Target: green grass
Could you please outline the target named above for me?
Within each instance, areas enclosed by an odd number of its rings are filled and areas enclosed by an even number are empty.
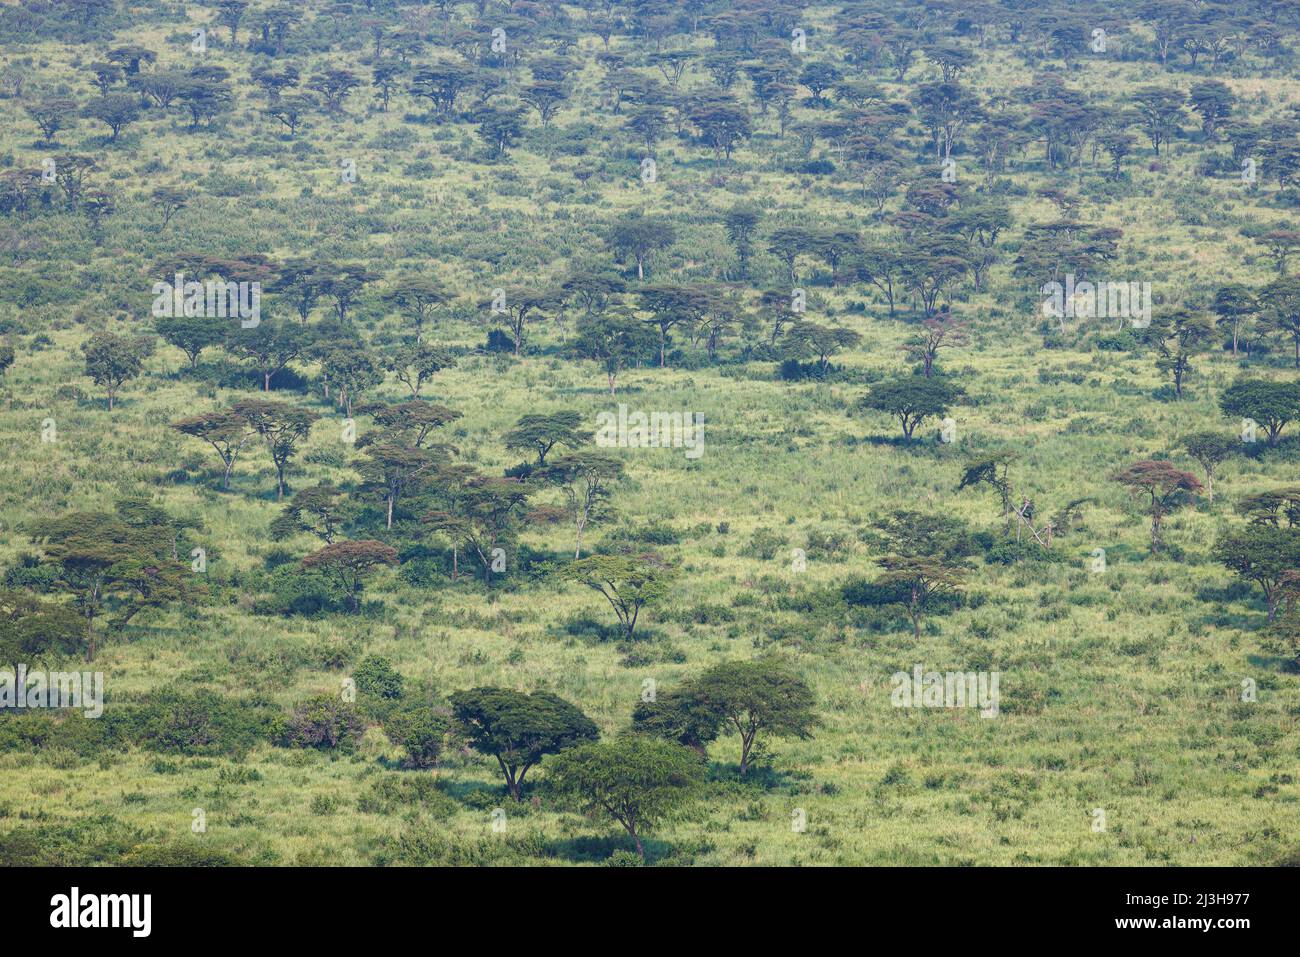
[[[86,120],[59,140],[96,156],[122,197],[97,244],[80,218],[54,212],[27,223],[28,258],[0,266],[0,281],[35,278],[36,302],[0,304],[19,359],[0,382],[0,568],[32,549],[26,531],[49,517],[139,494],[200,523],[216,601],[144,616],[98,656],[110,696],[180,689],[267,699],[285,711],[314,693],[337,693],[350,669],[323,665],[329,651],[385,655],[411,684],[445,693],[482,684],[550,690],[578,704],[608,736],[626,727],[647,678],[667,688],[715,663],[777,649],[813,687],[824,724],[810,741],[769,740],[770,766],[740,781],[738,741],[726,736],[710,747],[711,780],[702,798],[650,836],[651,858],[673,864],[1243,865],[1295,859],[1299,827],[1300,687],[1287,650],[1262,636],[1263,602],[1212,561],[1211,546],[1241,496],[1294,481],[1298,443],[1226,462],[1215,480],[1216,498],[1174,514],[1166,524],[1167,555],[1147,558],[1147,520],[1109,476],[1135,459],[1179,457],[1178,438],[1197,429],[1235,430],[1215,403],[1246,365],[1219,353],[1202,356],[1180,403],[1152,397],[1163,382],[1150,355],[1097,351],[1090,336],[1072,334],[1051,349],[1005,253],[984,294],[961,297],[953,308],[972,322],[973,342],[939,359],[972,397],[955,411],[958,443],[940,444],[931,421],[905,446],[893,421],[853,409],[869,381],[909,371],[898,349],[909,332],[865,286],[828,287],[821,267],[800,263],[813,320],[832,318],[864,336],[833,382],[787,385],[768,362],[625,372],[611,401],[598,368],[560,358],[561,330],[539,323],[523,360],[472,354],[436,378],[428,395],[464,413],[448,431],[463,460],[495,473],[515,463],[500,437],[524,412],[574,408],[589,422],[616,403],[704,416],[706,452],[693,462],[679,450],[621,450],[629,478],[616,492],[617,517],[588,536],[592,548],[611,547],[646,527],[670,526],[680,541],[660,549],[683,570],[671,600],[651,610],[635,648],[570,635],[570,622],[614,620],[597,594],[516,574],[488,592],[471,577],[417,589],[386,570],[367,584],[365,614],[286,618],[252,613],[266,557],[316,548],[310,536],[273,540],[274,470],[261,450],[240,458],[231,492],[218,492],[207,447],[168,428],[168,422],[252,395],[191,376],[180,353],[162,344],[111,414],[83,372],[78,347],[96,327],[147,328],[151,262],[168,252],[326,254],[383,268],[433,271],[470,307],[496,286],[553,279],[594,250],[594,228],[624,210],[643,208],[675,218],[682,236],[655,276],[715,280],[733,260],[718,215],[741,196],[762,203],[767,228],[785,220],[852,223],[880,236],[849,184],[783,172],[800,150],[765,117],[717,187],[705,152],[667,138],[654,187],[638,182],[636,147],[598,107],[597,40],[585,39],[579,92],[552,125],[597,124],[585,158],[546,150],[536,127],[507,164],[484,165],[469,126],[405,123],[424,111],[399,94],[385,116],[360,92],[338,122],[319,117],[293,142],[255,112],[251,86],[218,132],[151,115],[108,150]],[[398,751],[373,727],[354,754],[334,755],[261,745],[239,760],[126,751],[86,755],[61,747],[0,753],[0,860],[123,864],[160,846],[262,864],[596,863],[631,845],[612,825],[566,812],[537,780],[537,805],[509,806],[494,761],[452,752],[435,772],[397,771]],[[1183,139],[1158,173],[1140,149],[1117,187],[1103,183],[1104,164],[1051,173],[1032,146],[1009,172],[1016,228],[1053,215],[1034,189],[1062,184],[1082,197],[1089,222],[1125,230],[1113,275],[1150,280],[1169,302],[1233,279],[1260,286],[1272,269],[1240,227],[1281,218],[1270,191],[1192,175],[1200,145]],[[978,530],[1000,530],[998,504],[984,491],[955,492],[966,453],[996,447],[1019,453],[1012,480],[1046,515],[1074,498],[1098,499],[1054,548],[1061,562],[976,566],[963,608],[929,620],[918,645],[906,621],[788,610],[876,569],[866,535],[875,519],[902,508],[954,515]],[[931,670],[999,670],[1003,713],[892,708],[888,676],[918,663]],[[338,412],[313,391],[289,398],[323,413],[290,478],[294,488],[325,480],[355,486]],[[29,60],[43,84],[87,90],[74,65],[94,51],[49,41],[4,53]],[[1070,81],[1103,97],[1151,80],[1149,63],[1109,62],[1076,67]],[[0,100],[0,159],[36,164],[35,129],[14,100]],[[1225,76],[1255,119],[1296,97],[1293,78]],[[1032,70],[996,49],[967,81],[985,93],[1031,82]],[[365,804],[380,780],[424,774],[450,799]],[[164,233],[140,194],[182,181],[200,193]],[[181,60],[176,24],[152,21],[116,34]],[[485,327],[458,315],[434,329],[437,340],[467,350],[482,343]],[[529,529],[523,542],[562,559],[573,535],[565,525]],[[395,330],[401,319],[370,296],[356,310],[367,331]],[[780,263],[760,254],[757,285],[783,288]],[[252,60],[228,47],[210,55],[244,79]],[[1249,367],[1279,379],[1295,376],[1278,353]],[[785,538],[769,560],[750,545],[759,530]],[[336,163],[356,157],[360,182],[340,184]],[[586,187],[571,176],[584,159],[600,169]],[[1107,573],[1090,574],[1089,555],[1105,548]],[[792,570],[792,548],[808,550],[807,571]],[[1256,703],[1240,701],[1244,678],[1258,683]],[[44,419],[55,419],[58,442],[41,442]],[[491,829],[495,807],[509,814],[504,835]],[[368,42],[360,35],[343,42],[349,60]],[[403,173],[412,162],[432,163],[433,176]],[[191,832],[194,808],[205,812],[207,833]],[[807,812],[806,832],[790,829],[797,808]],[[1105,809],[1106,831],[1093,831],[1093,809]],[[391,380],[376,396],[402,397]]]

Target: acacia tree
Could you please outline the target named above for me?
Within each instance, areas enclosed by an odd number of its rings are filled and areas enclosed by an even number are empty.
[[[1296,369],[1300,369],[1300,277],[1285,276],[1271,283],[1262,290],[1259,296],[1258,305],[1263,317],[1263,324],[1266,331],[1283,339],[1290,339],[1293,352],[1293,364]]]
[[[516,357],[521,354],[525,342],[528,321],[535,314],[539,316],[563,305],[565,298],[564,290],[554,287],[536,289],[520,286],[514,286],[499,290],[501,295],[495,294],[480,303],[480,308],[491,309],[492,315],[502,317],[510,334]]]
[[[117,394],[123,384],[139,375],[143,367],[141,352],[141,343],[137,340],[108,331],[103,331],[94,334],[83,346],[85,361],[85,375],[107,390],[106,398],[108,410],[113,410]]]
[[[919,641],[922,620],[938,596],[959,592],[964,582],[965,569],[943,559],[914,556],[888,555],[877,560],[883,572],[876,581],[883,586],[899,586],[905,595],[904,607],[913,626],[914,638]]]
[[[271,525],[271,531],[278,539],[304,530],[316,536],[328,545],[333,544],[338,534],[343,508],[343,492],[333,484],[324,483],[296,491]]]
[[[1276,446],[1281,433],[1287,424],[1300,416],[1300,383],[1247,379],[1236,382],[1225,391],[1220,398],[1220,408],[1225,414],[1251,420],[1265,427],[1267,435],[1267,444],[1271,447]]]
[[[173,423],[173,427],[182,433],[202,440],[210,444],[220,457],[223,468],[222,488],[228,490],[236,458],[248,440],[257,434],[250,426],[248,419],[231,409],[184,418]]]
[[[122,129],[139,119],[139,97],[124,93],[111,93],[94,100],[84,108],[83,115],[88,118],[97,120],[105,124],[110,130],[110,142],[116,142]]]
[[[456,548],[472,551],[479,560],[485,583],[490,582],[494,550],[506,547],[512,540],[529,495],[533,490],[525,484],[510,478],[477,475],[459,468],[441,468],[431,478],[448,507],[428,512],[420,521],[450,536]]]
[[[1179,470],[1169,461],[1145,460],[1133,464],[1112,476],[1112,480],[1124,485],[1136,496],[1145,498],[1147,511],[1151,518],[1151,554],[1158,554],[1161,542],[1161,528],[1165,515],[1187,503],[1190,495],[1194,495],[1202,489],[1201,483],[1190,473]]]
[[[654,352],[654,333],[642,321],[627,313],[586,314],[577,322],[575,350],[579,356],[597,362],[605,373],[611,398],[615,395],[616,380],[620,371]]]
[[[909,358],[922,363],[924,376],[928,378],[933,375],[934,365],[942,346],[957,347],[966,344],[970,341],[966,323],[945,312],[937,316],[926,319],[922,322],[922,327],[903,347]]]
[[[620,460],[605,452],[594,450],[584,450],[557,457],[543,472],[541,478],[559,487],[574,518],[576,527],[575,560],[581,557],[581,548],[584,531],[591,522],[606,515],[612,486],[623,476],[623,465]]]
[[[723,216],[723,224],[729,240],[736,250],[740,279],[748,279],[749,265],[754,249],[753,241],[762,213],[757,207],[741,203],[729,209]]]
[[[573,704],[549,692],[538,691],[528,694],[501,687],[481,687],[453,693],[449,698],[454,717],[472,748],[497,760],[512,798],[522,802],[522,789],[527,772],[545,757],[599,737],[597,726]]]
[[[216,323],[205,317],[176,316],[171,318],[163,317],[155,319],[154,326],[160,337],[169,344],[181,350],[189,360],[191,370],[197,369],[197,363],[200,355],[205,348],[222,344],[225,340],[227,329],[226,324]]]
[[[1243,324],[1258,310],[1258,303],[1247,287],[1237,282],[1220,287],[1216,292],[1213,305],[1213,309],[1219,319],[1221,325],[1227,325],[1231,330],[1233,358],[1238,356],[1240,335]]]
[[[415,328],[417,345],[423,343],[423,330],[425,322],[430,312],[447,305],[451,298],[437,281],[426,277],[409,277],[401,280],[383,297],[384,301],[395,305],[402,309]]]
[[[795,358],[816,358],[819,375],[825,375],[829,369],[831,358],[844,349],[856,346],[861,340],[860,334],[847,328],[824,326],[810,322],[797,322],[786,334],[784,344],[787,354]]]
[[[1147,329],[1147,339],[1152,342],[1157,353],[1156,368],[1172,376],[1176,396],[1181,398],[1185,376],[1194,371],[1191,359],[1203,351],[1213,335],[1213,325],[1208,316],[1186,310],[1177,310],[1154,323]]]
[[[945,415],[951,406],[962,397],[962,390],[942,379],[912,376],[879,382],[872,386],[868,394],[859,401],[859,408],[885,412],[898,418],[905,438],[910,440],[914,432],[927,418]]]
[[[378,566],[393,566],[399,563],[397,550],[381,542],[369,540],[334,542],[303,558],[300,564],[303,570],[320,570],[335,577],[346,594],[349,609],[354,613],[360,609],[359,597],[363,579]]]
[[[74,512],[38,524],[32,540],[41,546],[45,562],[53,566],[55,587],[71,595],[73,603],[82,617],[88,661],[94,661],[97,645],[96,620],[107,615],[110,629],[119,633],[141,610],[197,596],[202,590],[187,583],[188,568],[174,558],[175,532],[164,519],[143,525],[132,524],[118,515],[101,512]]]
[[[1220,463],[1232,455],[1238,449],[1238,442],[1230,437],[1214,431],[1201,431],[1190,434],[1183,439],[1182,446],[1187,453],[1200,464],[1206,476],[1205,484],[1208,501],[1213,502],[1214,493],[1213,489],[1215,473]]]
[[[651,554],[635,555],[594,555],[584,559],[579,559],[560,569],[559,579],[581,584],[601,594],[613,609],[624,637],[628,641],[633,640],[640,613],[644,607],[664,597],[670,590],[676,578],[675,570],[666,565],[658,556]]]
[[[702,284],[661,284],[646,286],[637,291],[644,305],[653,314],[645,322],[657,328],[659,336],[659,363],[661,367],[666,367],[666,346],[668,332],[677,325],[683,325],[689,329],[695,328],[705,316],[719,309],[722,299],[712,287]]]
[[[37,125],[47,143],[52,142],[59,131],[67,126],[73,125],[68,120],[75,122],[76,101],[66,97],[47,97],[25,105],[25,110]]]
[[[537,454],[536,469],[546,465],[546,457],[557,444],[573,450],[590,440],[590,434],[580,429],[582,414],[573,410],[564,410],[554,413],[532,413],[522,416],[513,428],[504,435],[505,448],[514,451],[531,451]]]
[[[310,345],[310,338],[301,328],[286,321],[263,321],[254,326],[245,327],[241,322],[240,327],[230,330],[223,344],[226,349],[236,357],[250,361],[260,374],[264,391],[269,392],[272,379],[291,362],[301,357]]]
[[[295,407],[284,403],[267,400],[245,400],[235,404],[232,411],[247,422],[252,429],[263,439],[272,457],[277,476],[277,499],[282,499],[286,491],[285,472],[300,443],[306,438],[313,423],[320,418],[319,413]]]
[[[720,723],[734,727],[740,738],[741,750],[739,769],[741,775],[747,774],[758,732],[777,737],[809,738],[819,721],[815,711],[815,696],[807,684],[780,662],[770,659],[723,662],[708,669],[691,683],[692,692],[704,708],[718,717]]]
[[[576,797],[585,812],[601,811],[620,824],[632,839],[642,862],[646,856],[641,836],[691,797],[704,778],[704,766],[699,757],[680,745],[644,735],[628,735],[612,741],[585,744],[560,753],[551,764],[548,777],[559,791]]]
[[[1224,534],[1216,544],[1214,552],[1216,560],[1245,580],[1259,585],[1264,595],[1269,623],[1275,620],[1279,600],[1288,581],[1288,575],[1293,576],[1296,569],[1300,569],[1300,531],[1293,527],[1277,527],[1256,522],[1244,530]]]
[[[425,382],[432,379],[437,373],[454,365],[455,359],[447,350],[422,343],[409,343],[387,350],[383,368],[391,373],[411,391],[411,399],[418,399]]]
[[[357,465],[358,471],[369,487],[380,492],[386,504],[386,528],[392,529],[394,509],[399,497],[411,487],[430,469],[444,458],[432,450],[409,446],[394,442],[380,442],[366,447],[365,456]]]
[[[967,462],[958,486],[958,491],[971,487],[987,485],[995,491],[999,498],[1008,534],[1011,529],[1012,494],[1009,476],[1010,465],[1018,458],[1013,452],[999,452],[975,458]]]
[[[677,240],[676,229],[669,220],[659,217],[647,217],[638,213],[626,217],[606,228],[605,240],[618,257],[631,257],[636,263],[638,281],[644,281],[648,264],[655,253],[672,246]]]

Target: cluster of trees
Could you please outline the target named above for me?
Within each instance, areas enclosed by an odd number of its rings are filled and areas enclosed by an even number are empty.
[[[748,774],[758,750],[759,738],[810,737],[818,723],[813,692],[803,680],[774,658],[716,664],[673,691],[652,695],[635,709],[629,730],[603,742],[596,724],[575,705],[547,691],[526,693],[503,687],[482,687],[451,693],[446,708],[424,702],[379,709],[387,735],[405,748],[414,766],[434,765],[449,740],[496,760],[511,799],[522,802],[527,774],[545,761],[548,782],[556,792],[585,811],[607,816],[625,829],[644,860],[643,834],[688,799],[698,795],[706,773],[707,745],[726,730],[737,735],[740,747],[739,774]],[[400,674],[369,684],[379,696],[402,698]],[[337,736],[333,730],[314,739],[333,747]]]

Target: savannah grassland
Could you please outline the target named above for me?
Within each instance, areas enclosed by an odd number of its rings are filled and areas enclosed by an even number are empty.
[[[1170,517],[1160,558],[1147,556],[1148,520],[1109,475],[1135,460],[1167,457],[1196,472],[1177,442],[1194,429],[1236,430],[1216,405],[1240,364],[1218,350],[1200,358],[1181,402],[1154,395],[1166,383],[1148,352],[1096,349],[1097,327],[1054,337],[1008,266],[1024,226],[1054,215],[1035,189],[1056,185],[1079,196],[1081,220],[1123,229],[1116,277],[1151,281],[1158,301],[1175,302],[1227,282],[1267,283],[1272,265],[1241,228],[1284,218],[1274,187],[1194,174],[1206,147],[1192,122],[1156,171],[1144,139],[1116,185],[1103,181],[1104,164],[1048,171],[1035,144],[1014,158],[1005,178],[1015,222],[984,294],[959,294],[952,310],[971,321],[972,343],[939,359],[972,397],[955,411],[957,442],[943,445],[930,421],[905,445],[893,420],[853,408],[870,383],[911,369],[899,348],[913,326],[861,283],[832,288],[822,265],[800,260],[812,318],[854,328],[863,338],[828,382],[781,382],[772,362],[740,362],[733,342],[718,365],[627,370],[612,401],[599,368],[561,356],[564,329],[539,323],[523,359],[485,353],[481,301],[496,286],[558,278],[573,261],[604,257],[596,227],[631,209],[672,217],[679,242],[653,265],[657,279],[721,280],[734,260],[720,217],[739,198],[762,205],[764,232],[781,222],[846,223],[882,236],[850,182],[787,171],[803,154],[767,115],[716,180],[709,151],[669,135],[659,149],[658,183],[640,182],[638,149],[599,101],[598,39],[585,35],[577,92],[544,133],[535,120],[506,163],[487,163],[468,123],[435,124],[402,92],[384,115],[360,89],[342,119],[315,115],[294,140],[259,112],[247,54],[214,29],[208,56],[235,74],[237,107],[211,130],[151,111],[111,146],[89,120],[58,136],[67,149],[93,154],[120,198],[97,244],[84,218],[54,211],[17,225],[26,246],[0,263],[0,320],[19,357],[0,384],[0,567],[34,550],[25,530],[41,519],[141,495],[202,525],[191,537],[209,550],[210,603],[143,616],[96,658],[110,696],[193,688],[290,707],[315,693],[333,693],[363,655],[385,655],[410,685],[446,692],[482,685],[549,690],[579,705],[608,736],[625,727],[648,677],[666,688],[714,663],[778,650],[815,691],[822,725],[810,740],[769,739],[767,766],[741,780],[734,735],[713,743],[707,792],[651,835],[651,859],[670,864],[1275,864],[1300,855],[1300,686],[1289,649],[1262,635],[1263,602],[1210,557],[1241,496],[1294,481],[1299,442],[1229,459],[1215,478],[1215,496]],[[218,368],[234,364],[213,348],[192,374],[180,352],[162,343],[111,413],[82,371],[81,344],[95,329],[148,330],[151,261],[184,249],[287,258],[308,253],[436,274],[462,301],[431,333],[464,356],[436,378],[428,395],[464,414],[447,432],[463,460],[497,473],[519,461],[500,438],[524,412],[578,409],[588,422],[620,401],[642,410],[691,410],[706,419],[703,457],[668,449],[622,449],[629,477],[615,492],[616,518],[596,527],[590,548],[647,540],[682,569],[677,587],[631,646],[593,636],[613,619],[597,594],[519,571],[487,589],[471,575],[416,586],[385,570],[367,583],[363,613],[289,617],[252,613],[267,568],[318,547],[309,535],[275,541],[267,528],[279,511],[269,456],[251,450],[221,493],[208,448],[168,427],[173,420],[256,394]],[[351,755],[259,745],[243,756],[196,757],[131,749],[94,755],[59,746],[0,754],[0,861],[119,864],[158,856],[265,864],[600,863],[628,843],[614,825],[570,813],[548,797],[542,763],[533,802],[509,803],[491,759],[453,751],[435,772],[400,770],[398,750],[374,727]],[[919,645],[902,615],[865,616],[837,599],[840,584],[874,574],[871,523],[899,508],[956,515],[980,532],[1001,533],[999,505],[987,491],[955,491],[967,455],[992,448],[1017,452],[1012,482],[1046,514],[1077,498],[1097,499],[1053,548],[1060,561],[976,564],[962,608],[928,619]],[[912,669],[1000,671],[1002,713],[892,708],[888,676]],[[293,366],[310,386],[276,394],[325,414],[297,458],[290,485],[357,485],[338,411],[321,399],[310,363]],[[44,40],[0,50],[45,88],[89,93],[83,68],[102,46]],[[186,25],[211,19],[206,7],[149,5],[111,40],[158,50],[160,64],[188,58]],[[1068,82],[1106,102],[1151,79],[1152,63],[1122,57],[1140,30],[1101,62],[1079,58]],[[1299,101],[1293,77],[1264,75],[1249,62],[1221,75],[1248,116],[1261,119]],[[983,92],[1027,85],[1035,71],[1005,45],[992,45],[963,79]],[[0,100],[0,163],[39,166],[38,132],[14,99]],[[157,184],[188,185],[196,196],[164,232],[145,196]],[[339,26],[333,52],[304,50],[302,64],[364,60],[368,38]],[[530,528],[523,541],[538,553],[571,554],[570,527]],[[370,293],[356,311],[367,331],[398,328],[401,317]],[[381,802],[381,781],[424,776],[437,787]],[[1260,376],[1292,378],[1284,348],[1249,363]],[[782,264],[760,251],[753,286],[783,287]],[[809,8],[813,50],[831,9]],[[337,164],[354,157],[359,181],[340,183]],[[1106,549],[1106,573],[1088,571],[1094,548]],[[491,810],[506,807],[506,833],[493,833]],[[58,442],[40,442],[44,419],[56,420]],[[1160,80],[1186,89],[1193,76],[1176,70]],[[190,832],[195,807],[206,813],[207,833]],[[390,379],[376,395],[398,400],[404,390]],[[1258,701],[1241,701],[1244,678],[1256,681]],[[806,833],[790,829],[795,808],[807,812]],[[579,163],[597,168],[585,185],[572,175]],[[793,548],[806,550],[807,571],[793,570]],[[1093,809],[1105,809],[1106,831],[1093,831]]]

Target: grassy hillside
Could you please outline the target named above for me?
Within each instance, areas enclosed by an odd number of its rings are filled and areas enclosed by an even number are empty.
[[[951,214],[999,202],[1009,218],[980,291],[966,272],[937,301],[968,328],[969,343],[940,350],[937,376],[964,389],[947,443],[934,415],[904,441],[896,419],[858,404],[879,382],[921,374],[905,347],[927,318],[915,297],[900,293],[895,313],[848,256],[841,283],[817,254],[795,260],[809,320],[860,334],[821,377],[783,379],[788,340],[772,345],[758,295],[794,287],[767,239],[780,226],[851,229],[867,244],[919,249],[895,216],[916,206],[914,186],[948,186],[915,107],[885,140],[903,165],[880,218],[854,178],[856,144],[813,127],[836,118],[871,131],[843,98],[820,108],[799,83],[784,136],[742,70],[732,90],[754,129],[719,165],[690,120],[676,133],[669,107],[652,183],[641,178],[644,147],[609,103],[605,46],[593,29],[606,7],[311,3],[279,52],[256,47],[264,4],[250,5],[233,45],[213,6],[151,2],[92,9],[84,26],[62,5],[0,8],[0,172],[22,172],[71,154],[95,160],[89,182],[114,198],[99,224],[54,184],[0,215],[0,330],[16,356],[0,382],[0,561],[6,594],[68,603],[41,535],[53,520],[141,498],[192,524],[177,540],[205,550],[204,593],[148,608],[113,632],[107,607],[94,664],[66,643],[0,664],[104,672],[106,716],[0,712],[0,861],[7,863],[600,864],[633,845],[609,817],[583,815],[538,766],[520,804],[508,799],[496,761],[451,735],[434,768],[410,768],[384,727],[387,704],[364,691],[351,703],[365,730],[352,747],[285,747],[281,725],[296,706],[318,694],[340,699],[360,663],[379,655],[402,675],[405,699],[440,713],[450,692],[484,686],[551,692],[581,708],[609,741],[625,730],[648,685],[672,690],[717,663],[775,655],[813,690],[820,723],[809,738],[759,736],[762,759],[742,776],[735,732],[712,741],[700,791],[647,835],[650,862],[677,865],[911,864],[1234,865],[1296,861],[1300,696],[1289,608],[1270,626],[1261,592],[1216,560],[1216,541],[1248,527],[1238,502],[1296,482],[1296,424],[1276,447],[1241,443],[1216,471],[1214,488],[1171,511],[1156,555],[1142,503],[1111,477],[1137,460],[1167,460],[1205,480],[1181,443],[1193,431],[1240,432],[1219,400],[1243,376],[1294,384],[1291,343],[1265,304],[1246,316],[1251,352],[1233,357],[1224,322],[1196,353],[1179,398],[1145,331],[1112,319],[1056,323],[1040,313],[1039,276],[1019,266],[1032,227],[1071,217],[1079,229],[1120,229],[1115,251],[1079,274],[1152,284],[1157,328],[1178,305],[1212,317],[1216,289],[1237,282],[1259,296],[1279,275],[1255,232],[1287,226],[1298,194],[1263,161],[1258,183],[1242,183],[1227,137],[1206,135],[1190,107],[1158,156],[1130,112],[1137,90],[1221,80],[1235,97],[1232,116],[1283,155],[1295,140],[1295,24],[1277,23],[1281,52],[1249,42],[1216,69],[1178,54],[1162,67],[1149,20],[1110,4],[1068,5],[1072,24],[1107,23],[1107,52],[1040,43],[1037,23],[1008,27],[1014,5],[991,4],[985,39],[938,6],[915,27],[919,49],[952,43],[972,55],[958,81],[987,111],[959,134]],[[573,558],[573,521],[529,514],[511,528],[505,571],[484,584],[478,564],[448,536],[420,521],[437,503],[437,489],[413,487],[386,528],[384,499],[363,485],[356,464],[381,426],[326,399],[320,357],[304,353],[274,378],[270,397],[320,414],[289,468],[290,492],[329,482],[346,493],[341,538],[392,544],[402,562],[366,578],[360,610],[286,608],[299,561],[324,543],[271,528],[281,509],[271,457],[257,440],[245,445],[226,491],[212,450],[171,423],[265,395],[250,364],[214,345],[195,367],[155,333],[152,286],[183,253],[363,264],[375,275],[350,307],[351,330],[378,364],[411,326],[385,294],[404,274],[437,278],[450,296],[424,334],[456,357],[421,393],[461,414],[438,432],[451,460],[496,477],[526,458],[503,440],[523,414],[577,410],[586,431],[617,405],[702,416],[705,452],[624,447],[610,514],[589,529],[583,553],[653,552],[679,576],[628,642],[601,596],[556,574]],[[608,247],[607,226],[636,211],[672,222],[676,241],[651,258],[649,283],[717,283],[740,313],[712,357],[675,327],[668,368],[643,349],[609,390],[601,367],[574,354],[583,307],[571,297],[530,325],[521,356],[488,348],[493,289],[556,286],[586,263],[616,271],[633,316],[648,319],[635,262]],[[388,37],[413,33],[412,71],[452,53],[451,30],[488,32],[497,17],[522,49],[493,104],[515,104],[554,35],[573,34],[567,100],[545,129],[529,109],[518,145],[494,159],[476,132],[474,93],[447,119],[398,85],[385,112],[374,96],[372,22]],[[45,141],[27,108],[53,95],[94,101],[91,64],[130,44],[156,53],[144,74],[216,64],[228,72],[229,108],[192,128],[184,108],[150,106],[116,138],[87,116]],[[902,607],[855,604],[851,585],[880,575],[880,524],[903,510],[950,518],[975,538],[961,595],[926,614],[918,641]],[[735,8],[786,47],[785,15],[808,31],[802,62],[826,62],[878,88],[876,104],[906,103],[940,68],[920,53],[898,83],[889,58],[854,63],[845,24],[854,16],[910,25],[912,3],[796,7],[759,3]],[[313,109],[295,136],[269,116],[253,72],[267,66],[350,70],[364,82],[337,112]],[[1041,523],[1072,501],[1089,500],[1046,550],[1007,530],[994,492],[957,486],[972,458],[1012,452],[1011,482]],[[1000,710],[894,707],[890,675],[923,670],[999,673]],[[1053,75],[1097,112],[1077,154],[1049,163],[1027,99]],[[81,349],[99,331],[154,339],[109,412]],[[642,77],[654,77],[653,7],[622,8],[609,47]],[[667,26],[661,47],[696,54],[673,95],[704,94],[714,35],[686,17]],[[987,177],[975,133],[1003,113],[1024,139]],[[723,217],[739,202],[762,213],[744,277]],[[1135,135],[1118,179],[1092,141],[1112,126]],[[287,292],[269,281],[261,321],[299,324]],[[153,189],[181,188],[188,202],[163,228]],[[390,374],[357,400],[401,402],[410,392]],[[559,492],[532,479],[531,507],[560,504]],[[324,329],[334,308],[323,296],[307,325]],[[207,52],[192,54],[189,29],[205,24]]]

